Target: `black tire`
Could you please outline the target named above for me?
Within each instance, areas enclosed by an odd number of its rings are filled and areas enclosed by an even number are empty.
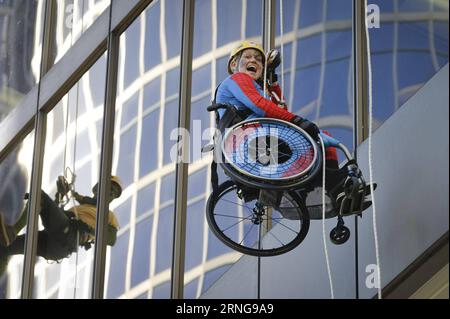
[[[330,239],[334,245],[339,245],[346,243],[350,237],[350,229],[345,226],[339,226],[334,228],[333,228],[330,233]]]
[[[206,210],[207,219],[209,226],[212,231],[224,244],[233,249],[245,254],[262,257],[279,255],[287,252],[298,246],[305,238],[309,229],[309,215],[302,199],[295,191],[288,191],[284,193],[279,207],[269,210],[265,206],[262,220],[264,221],[259,223],[255,222],[253,210],[256,200],[245,202],[237,196],[238,187],[233,181],[229,180],[220,185],[216,191],[211,194],[207,201]],[[235,209],[227,209],[225,215],[223,210],[230,204],[236,204]],[[253,227],[257,226],[257,236],[251,236]],[[245,208],[247,217],[240,215]],[[238,207],[243,207],[240,213]],[[263,230],[266,235],[262,237]],[[233,227],[233,232],[228,231]],[[266,214],[270,214],[268,219]],[[255,241],[251,239],[256,237]]]

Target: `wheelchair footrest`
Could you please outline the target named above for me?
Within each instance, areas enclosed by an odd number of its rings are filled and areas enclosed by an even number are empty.
[[[372,201],[366,196],[370,195],[371,190],[370,189],[370,185],[366,185],[365,188],[360,189],[357,193],[353,198],[346,197],[344,193],[340,194],[336,199],[337,204],[339,208],[340,215],[345,216],[353,215],[355,214],[359,214],[370,207],[372,205]],[[376,189],[377,184],[375,182],[372,188]]]

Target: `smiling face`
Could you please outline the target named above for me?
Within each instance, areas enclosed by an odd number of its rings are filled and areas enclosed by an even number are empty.
[[[245,73],[251,76],[255,81],[261,78],[263,71],[263,58],[262,54],[258,50],[252,49],[247,49],[242,52],[241,56],[236,57],[231,63],[231,67],[234,72],[240,72]]]

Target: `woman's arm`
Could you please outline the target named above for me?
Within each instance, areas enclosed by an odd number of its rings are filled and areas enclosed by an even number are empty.
[[[236,73],[229,78],[230,82],[227,84],[233,96],[259,116],[274,118],[291,121],[296,115],[280,107],[276,104],[262,96],[255,86],[253,79],[248,75],[244,73]]]

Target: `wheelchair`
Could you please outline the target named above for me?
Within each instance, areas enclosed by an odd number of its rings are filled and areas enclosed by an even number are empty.
[[[207,200],[206,211],[207,221],[212,232],[228,247],[245,254],[262,257],[280,255],[297,247],[307,236],[311,219],[322,219],[322,197],[320,192],[319,201],[315,203],[308,197],[314,195],[312,191],[321,185],[322,157],[322,148],[319,140],[315,140],[302,129],[286,121],[269,118],[256,118],[239,122],[223,132],[220,138],[215,137],[212,146],[214,150],[213,160],[220,165],[229,180],[215,187]],[[326,147],[331,146],[338,147],[345,155],[348,161],[340,168],[345,179],[342,184],[344,195],[334,200],[328,195],[326,203],[326,219],[337,217],[337,226],[330,232],[330,239],[335,244],[343,244],[350,238],[350,231],[344,224],[343,217],[355,214],[361,216],[364,199],[370,190],[366,183],[356,162],[346,147],[334,138],[321,134]]]

